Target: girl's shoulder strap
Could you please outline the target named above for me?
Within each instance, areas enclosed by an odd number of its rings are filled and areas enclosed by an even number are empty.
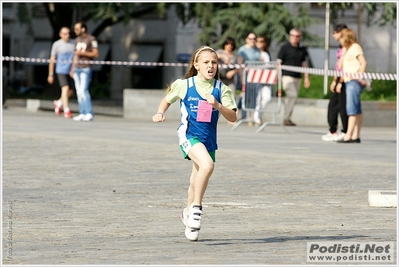
[[[195,85],[194,80],[194,76],[190,77],[186,79],[187,83],[187,88],[190,88],[194,86]]]
[[[222,82],[220,80],[216,79],[215,78],[215,83],[214,87],[219,90],[221,90],[222,84]]]

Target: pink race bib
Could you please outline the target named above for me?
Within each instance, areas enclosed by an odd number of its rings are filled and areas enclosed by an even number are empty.
[[[211,121],[212,111],[212,105],[210,105],[207,101],[201,100],[200,99],[198,103],[197,120],[199,122],[209,122]]]

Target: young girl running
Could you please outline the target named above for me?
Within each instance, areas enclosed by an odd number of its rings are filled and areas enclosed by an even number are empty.
[[[166,94],[159,104],[158,111],[152,118],[154,122],[162,122],[166,120],[165,113],[171,104],[180,99],[181,122],[177,130],[179,144],[185,159],[191,160],[193,164],[188,191],[188,200],[187,207],[181,212],[180,217],[185,227],[185,234],[188,239],[194,241],[198,240],[199,232],[201,227],[202,205],[203,197],[208,184],[209,179],[214,170],[215,152],[218,148],[217,143],[217,125],[220,113],[229,121],[236,122],[236,105],[234,96],[231,89],[220,81],[214,78],[219,77],[218,60],[217,54],[213,48],[206,46],[202,46],[194,52],[191,58],[189,68],[184,79],[178,79],[167,88]]]

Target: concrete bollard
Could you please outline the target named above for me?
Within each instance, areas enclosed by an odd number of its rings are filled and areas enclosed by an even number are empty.
[[[396,191],[392,190],[369,190],[368,200],[370,205],[370,206],[377,207],[397,207],[397,196]]]
[[[39,110],[40,106],[40,100],[38,99],[27,99],[26,102],[26,108],[28,112],[37,112]]]

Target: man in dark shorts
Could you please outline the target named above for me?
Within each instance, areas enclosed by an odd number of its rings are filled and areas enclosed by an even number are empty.
[[[74,82],[70,74],[71,67],[74,54],[74,47],[75,49],[74,41],[70,39],[70,29],[67,27],[62,27],[59,33],[60,39],[54,42],[51,49],[49,69],[48,79],[47,80],[49,84],[54,84],[54,68],[58,79],[59,84],[61,88],[61,95],[60,99],[53,101],[56,115],[61,115],[64,110],[64,118],[72,118],[72,114],[69,108],[69,99],[73,93]]]

